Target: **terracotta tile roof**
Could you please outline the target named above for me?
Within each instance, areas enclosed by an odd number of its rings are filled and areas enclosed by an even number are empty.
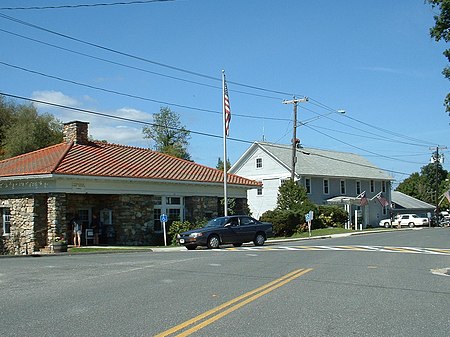
[[[61,174],[105,177],[134,178],[211,183],[223,183],[222,171],[146,149],[120,145],[97,142],[86,144],[63,143],[5,160],[0,161],[0,177],[5,177],[23,175],[52,174]],[[227,183],[237,185],[260,186],[258,182],[235,175],[229,174]]]

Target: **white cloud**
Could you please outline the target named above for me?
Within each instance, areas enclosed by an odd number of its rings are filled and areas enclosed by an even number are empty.
[[[116,115],[127,118],[135,120],[143,121],[148,122],[152,120],[154,115],[144,112],[131,108],[123,107],[125,108],[118,109]]]
[[[81,108],[85,110],[110,116],[114,116],[126,118],[132,121],[126,121],[90,113],[60,108],[45,104],[36,104],[37,108],[42,112],[50,112],[63,123],[75,120],[89,122],[89,136],[97,140],[105,140],[111,143],[141,147],[145,148],[149,147],[149,140],[143,137],[142,129],[145,124],[138,122],[151,122],[153,118],[153,114],[129,107],[125,107],[119,108],[113,111],[103,111],[98,108],[91,108],[83,106],[94,103],[99,104],[96,100],[89,96],[85,96],[80,100],[69,96],[57,91],[36,91],[31,94],[34,99],[64,106]]]
[[[80,105],[80,103],[76,99],[69,96],[65,95],[61,92],[57,91],[34,91],[32,94],[32,98],[38,100],[51,103],[65,106],[76,107]]]

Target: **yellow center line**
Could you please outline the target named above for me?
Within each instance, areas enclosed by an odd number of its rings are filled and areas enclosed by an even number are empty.
[[[287,274],[258,288],[237,297],[231,300],[201,314],[189,320],[163,332],[154,337],[163,337],[168,336],[177,332],[224,309],[232,305],[234,306],[212,317],[176,336],[187,336],[195,332],[230,313],[247,304],[287,283],[312,270],[311,268],[307,269],[300,269]],[[241,300],[243,300],[243,302],[233,305]]]
[[[295,246],[293,247],[299,248],[303,250],[318,250],[320,249],[315,246]]]
[[[417,251],[411,249],[396,247],[383,247],[383,249],[393,251],[409,253],[417,253]]]
[[[427,250],[435,252],[450,254],[450,249],[443,249],[431,248],[427,248]]]
[[[336,248],[344,249],[349,250],[363,251],[367,251],[367,249],[362,247],[354,246],[336,246]]]

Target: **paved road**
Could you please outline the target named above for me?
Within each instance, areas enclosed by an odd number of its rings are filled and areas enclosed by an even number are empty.
[[[440,228],[308,241],[279,243],[258,249],[230,249],[212,250],[108,254],[15,258],[0,258],[0,323],[2,336],[188,336],[450,336],[450,277],[431,273],[432,270],[450,267],[450,255],[429,253],[429,249],[446,252],[450,247],[450,228]],[[400,248],[392,251],[355,249],[362,246]],[[315,249],[314,247],[346,247],[346,249]],[[426,249],[422,252],[409,252],[408,248]],[[297,245],[312,249],[294,249]]]

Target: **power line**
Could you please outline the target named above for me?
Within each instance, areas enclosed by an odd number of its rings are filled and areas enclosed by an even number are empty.
[[[361,134],[357,134],[351,133],[344,131],[333,129],[319,126],[315,126],[316,128],[335,132],[339,133],[343,133],[347,135],[354,136],[366,139],[370,139],[382,141],[386,142],[390,142],[393,140],[385,137],[372,137],[365,135]],[[428,147],[427,145],[423,145],[396,140],[396,143],[400,143],[402,144],[415,146],[424,147]],[[305,124],[301,123],[300,126]]]
[[[27,40],[71,53],[100,61],[119,66],[131,69],[166,78],[193,84],[206,87],[222,90],[222,87],[191,80],[174,76],[169,75],[130,65],[118,62],[95,56],[63,47],[40,40],[29,37],[16,33],[6,30],[0,28],[0,31]],[[281,100],[280,96],[277,97],[243,91],[234,89],[230,89],[229,91],[235,93],[276,100]]]
[[[344,144],[362,151],[384,158],[392,160],[394,160],[406,163],[417,164],[423,164],[421,163],[408,161],[395,158],[384,155],[371,151],[362,148],[347,142],[345,142],[330,135],[319,131],[316,129],[308,125],[304,125],[307,127],[311,129],[320,134],[330,138]]]
[[[382,131],[386,133],[390,133],[396,136],[403,138],[408,138],[413,140],[419,142],[419,144],[415,143],[405,143],[407,144],[415,146],[419,146],[423,147],[426,146],[428,147],[430,143],[426,141],[421,141],[410,137],[395,133],[391,131],[374,126],[371,125],[367,123],[363,122],[344,114],[343,116],[348,118],[354,121],[358,122],[375,129]],[[339,121],[336,120],[328,116],[328,114],[321,114],[314,111],[305,107],[302,108],[316,114],[322,117],[324,117],[333,121],[339,124],[355,129],[356,128],[346,123]],[[379,134],[372,132],[366,130],[365,132],[372,135],[376,136],[380,136]],[[391,138],[385,138],[387,139],[396,142],[402,142],[397,139]],[[330,111],[335,112],[336,114],[343,115],[339,113],[338,114],[338,110],[334,110],[332,109],[330,108],[326,110],[331,109]],[[423,145],[426,144],[428,145]]]
[[[124,117],[116,116],[104,113],[97,112],[90,110],[67,106],[59,104],[28,98],[21,96],[0,92],[0,95],[4,96],[41,104],[48,105],[64,109],[98,116],[106,118],[120,120],[128,122],[152,126],[162,126],[157,124]],[[355,165],[369,168],[380,169],[389,172],[405,175],[410,175],[407,173],[397,171],[359,163],[352,162],[323,155],[311,153],[305,151],[304,153],[308,155],[313,155],[334,160],[339,162],[348,163]],[[193,134],[209,137],[211,138],[222,139],[223,135],[218,135],[202,132],[187,130],[188,131]],[[229,140],[247,144],[252,144],[255,142],[236,138],[228,137]],[[285,149],[287,145],[283,145],[275,144],[271,143],[272,146],[281,148]],[[181,128],[177,128],[164,126],[172,130],[179,131],[183,130]],[[183,131],[186,131],[184,128]]]
[[[64,34],[53,31],[49,29],[32,24],[0,13],[0,17],[24,25],[37,29],[87,45],[121,55],[170,69],[201,77],[209,80],[220,81],[220,78],[214,77],[163,63],[154,61],[138,56],[89,42]],[[346,115],[347,118],[362,124],[386,133],[392,134],[398,137],[405,138],[420,142],[420,140],[407,136],[402,135],[361,121]],[[293,96],[292,94],[280,91],[268,89],[256,86],[244,84],[236,82],[228,81],[228,83],[256,90],[275,93],[277,94]],[[323,109],[326,109],[330,111],[336,112],[338,111],[316,100],[311,99],[315,105]],[[427,142],[430,146],[430,142]]]
[[[127,57],[162,67],[192,75],[210,80],[217,81],[221,81],[221,78],[215,77],[209,75],[203,74],[182,68],[159,62],[125,52],[121,51],[83,40],[61,33],[12,17],[4,14],[0,13],[0,17],[32,28],[36,29],[61,37],[83,44],[100,49],[123,56]],[[292,96],[292,94],[280,91],[272,90],[252,85],[244,84],[236,82],[231,81],[227,81],[227,83],[236,85],[255,90],[274,93],[283,95],[287,95]]]
[[[127,97],[151,102],[171,106],[192,110],[222,115],[222,112],[213,110],[206,109],[173,103],[144,97],[103,88],[79,82],[62,78],[60,77],[43,73],[33,70],[14,65],[4,62],[0,61],[0,64],[16,69],[37,75],[73,84],[79,86],[86,87],[92,89],[114,94]],[[233,116],[241,117],[243,118],[260,119],[278,121],[290,121],[289,119],[272,117],[258,116],[247,115],[239,114],[233,114]]]
[[[35,10],[58,9],[70,9],[88,7],[112,6],[125,5],[146,4],[160,2],[172,2],[176,0],[136,0],[134,1],[122,2],[106,3],[84,4],[69,5],[49,6],[44,6],[22,7],[4,7],[0,8],[0,10]]]

